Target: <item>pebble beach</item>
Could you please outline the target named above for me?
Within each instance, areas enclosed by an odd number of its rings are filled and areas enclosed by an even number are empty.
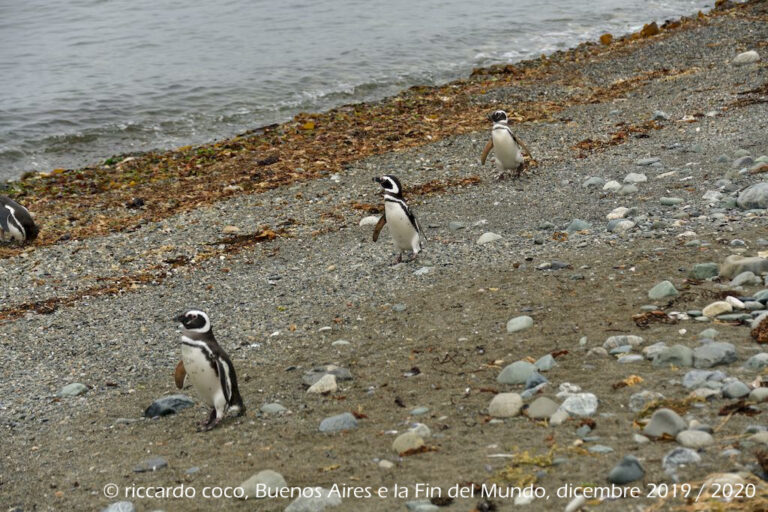
[[[768,1],[721,3],[712,12],[517,64],[476,70],[470,77],[444,86],[407,91],[398,97],[311,115],[215,144],[135,157],[93,168],[30,176],[2,187],[34,212],[44,231],[32,247],[0,247],[0,342],[4,354],[0,382],[0,425],[5,445],[0,466],[0,501],[7,510],[237,510],[336,511],[601,510],[759,510],[768,506],[768,349]],[[208,312],[218,340],[233,360],[248,413],[203,434],[194,430],[207,411],[191,388],[176,389],[172,376],[181,351],[174,316],[191,306]],[[395,252],[386,227],[376,244],[370,238],[383,206],[375,176],[396,174],[428,240],[417,261],[393,265]],[[531,151],[534,160],[520,178],[497,179],[493,164],[479,164],[490,126],[485,116],[499,107],[510,113],[510,125]],[[567,489],[613,485],[638,487],[638,496],[582,499]],[[140,497],[137,487],[192,488],[196,497]],[[258,489],[313,489],[305,496],[256,498]],[[323,130],[342,119],[350,125],[346,142]],[[229,488],[244,497],[202,497],[205,487]],[[536,489],[547,496],[508,495],[510,487]],[[716,495],[726,482],[740,494]]]

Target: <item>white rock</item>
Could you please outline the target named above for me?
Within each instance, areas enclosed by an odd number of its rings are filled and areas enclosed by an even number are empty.
[[[494,417],[503,418],[516,416],[521,410],[523,403],[521,396],[516,393],[498,393],[490,402],[488,409],[489,415]]]
[[[722,199],[723,195],[721,192],[713,190],[708,190],[703,196],[704,200],[710,203],[716,203]]]
[[[338,388],[335,375],[331,374],[326,374],[312,385],[307,391],[307,393],[315,393],[320,394],[333,392],[337,391]]]
[[[375,225],[379,222],[380,216],[367,216],[363,218],[359,221],[359,226]]]
[[[751,50],[739,54],[732,60],[732,64],[741,65],[754,63],[760,61],[760,56],[755,50]]]
[[[624,183],[640,183],[647,182],[648,180],[646,175],[641,173],[630,173],[624,177]]]
[[[622,186],[618,181],[612,180],[610,181],[609,181],[603,186],[603,190],[610,191],[618,191]]]
[[[609,213],[606,217],[608,220],[621,219],[626,217],[630,210],[630,208],[624,207],[617,207]]]
[[[732,296],[728,296],[725,300],[727,302],[735,309],[741,310],[745,309],[745,306],[743,302],[736,298]]]
[[[714,441],[713,436],[704,431],[696,430],[685,430],[678,433],[676,437],[676,441],[683,446],[692,449],[699,449],[711,445]]]
[[[566,411],[562,409],[558,409],[555,413],[553,413],[549,420],[549,424],[552,426],[558,426],[568,420],[570,416]]]
[[[477,245],[481,245],[493,242],[501,239],[502,236],[492,232],[487,232],[482,234],[477,241]]]
[[[721,314],[729,313],[733,311],[733,306],[729,302],[723,301],[717,301],[706,306],[702,311],[702,314],[707,317],[712,318],[717,316]]]
[[[582,509],[583,505],[586,503],[587,499],[582,495],[580,495],[570,501],[565,508],[563,512],[577,512]]]

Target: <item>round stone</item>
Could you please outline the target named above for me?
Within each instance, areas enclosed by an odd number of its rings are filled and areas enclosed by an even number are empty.
[[[528,329],[534,325],[533,319],[529,316],[520,316],[509,320],[506,327],[508,333],[512,333],[522,331]]]
[[[685,430],[678,433],[676,437],[676,441],[683,446],[692,449],[700,449],[715,443],[712,435],[706,432],[697,430]]]
[[[490,416],[501,418],[513,417],[520,413],[523,403],[522,399],[518,393],[499,393],[492,399],[488,407],[488,412]]]
[[[535,365],[526,361],[516,361],[503,369],[497,378],[497,382],[500,384],[509,384],[513,385],[524,384],[530,375],[536,371]]]
[[[414,432],[405,432],[397,437],[392,444],[392,449],[399,454],[420,448],[425,444],[423,438]]]
[[[656,438],[661,437],[666,434],[673,437],[686,428],[686,422],[673,410],[665,408],[661,408],[654,412],[649,423],[644,427],[643,434],[649,437]]]

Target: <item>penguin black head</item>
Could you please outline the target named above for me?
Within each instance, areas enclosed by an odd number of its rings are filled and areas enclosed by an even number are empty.
[[[374,178],[374,181],[380,184],[384,190],[385,193],[389,193],[396,196],[402,196],[402,188],[398,178],[392,175],[385,175],[383,176]]]
[[[188,310],[187,312],[174,318],[175,321],[180,322],[185,330],[201,333],[208,332],[211,328],[209,319],[206,313],[198,310]]]
[[[507,122],[508,120],[507,113],[502,110],[498,110],[493,112],[490,116],[491,121],[495,123],[502,122]]]

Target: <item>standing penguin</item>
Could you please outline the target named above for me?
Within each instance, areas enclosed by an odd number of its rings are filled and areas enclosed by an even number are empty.
[[[426,239],[415,217],[408,206],[403,197],[401,184],[395,176],[386,175],[381,177],[374,178],[375,182],[379,183],[383,189],[385,211],[374,229],[373,242],[377,241],[380,232],[384,225],[388,223],[393,240],[398,251],[397,263],[401,262],[403,251],[412,250],[414,260],[422,248],[422,239]]]
[[[211,430],[224,418],[228,410],[236,411],[238,416],[245,414],[245,407],[239,392],[235,370],[231,360],[215,339],[208,316],[204,312],[197,310],[190,310],[174,319],[182,324],[182,361],[176,369],[176,383],[183,385],[184,374],[202,398],[212,409],[207,421],[201,422],[199,430]]]
[[[501,172],[498,178],[505,178],[507,170],[514,170],[518,178],[524,164],[524,159],[522,151],[524,151],[530,156],[532,155],[523,142],[512,131],[508,125],[508,118],[506,112],[502,110],[498,110],[491,114],[490,119],[494,122],[491,133],[491,139],[486,145],[481,156],[481,164],[484,165],[489,152],[493,149],[497,167]]]
[[[19,242],[26,243],[34,240],[38,237],[39,230],[28,210],[23,206],[5,196],[0,196],[0,240],[13,239]]]

